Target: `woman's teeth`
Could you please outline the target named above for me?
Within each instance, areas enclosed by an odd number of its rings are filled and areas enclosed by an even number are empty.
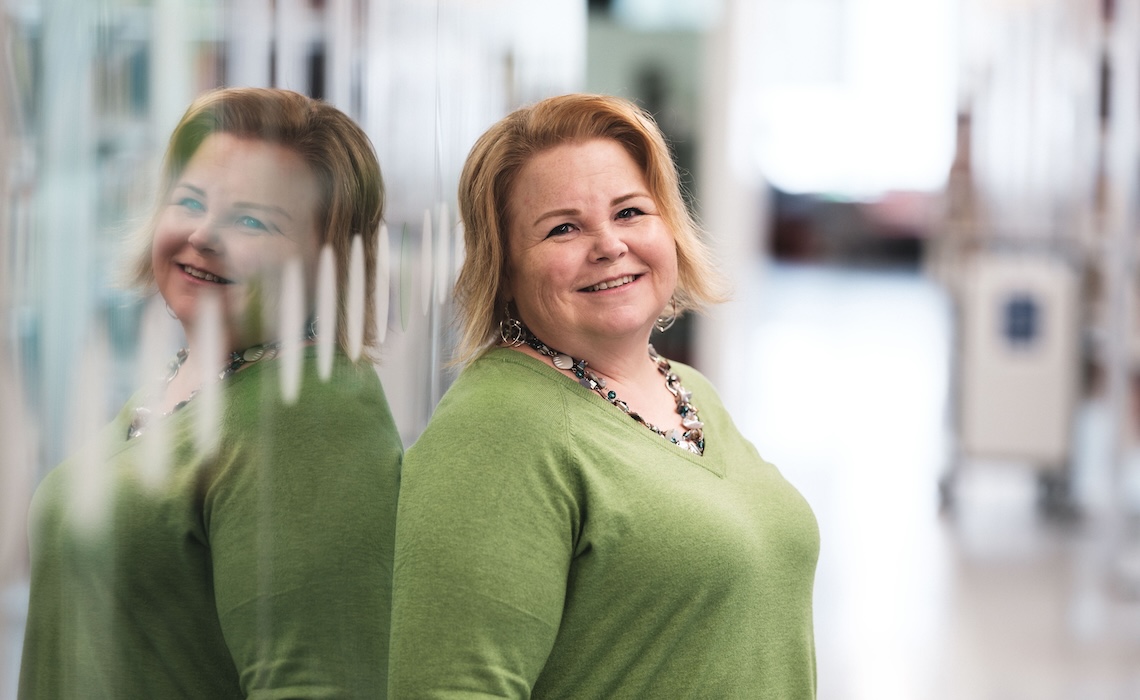
[[[635,276],[630,275],[597,284],[587,288],[586,291],[600,291],[619,287],[634,281]]]
[[[187,274],[194,277],[208,282],[217,283],[229,283],[229,281],[213,274],[190,266],[183,265],[182,268]]]

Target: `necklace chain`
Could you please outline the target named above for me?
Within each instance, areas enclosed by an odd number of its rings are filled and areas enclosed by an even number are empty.
[[[550,358],[556,368],[569,371],[577,378],[580,385],[595,392],[646,428],[684,449],[698,455],[703,455],[705,444],[703,433],[703,423],[699,420],[697,408],[691,403],[692,394],[683,387],[679,377],[671,371],[671,366],[668,360],[658,354],[651,344],[647,345],[649,356],[655,363],[659,372],[665,377],[665,385],[677,403],[676,412],[681,416],[683,429],[664,430],[647,421],[637,412],[632,410],[626,402],[618,398],[615,391],[606,389],[606,380],[588,368],[588,362],[583,359],[577,359],[551,348],[536,337],[524,326],[522,330],[522,341],[541,354]]]
[[[255,345],[240,351],[232,351],[226,363],[218,373],[218,381],[224,381],[246,364],[252,364],[262,360],[271,360],[280,352],[281,341],[274,342]],[[136,438],[144,432],[152,414],[151,409],[141,406],[136,408],[127,432],[127,441]],[[188,358],[188,348],[181,348],[167,365],[167,372],[162,379],[162,386],[169,385],[177,375]],[[185,407],[198,393],[199,389],[194,389],[186,398],[179,401],[168,411],[161,415],[166,417]],[[304,339],[311,340],[315,335],[310,328]]]

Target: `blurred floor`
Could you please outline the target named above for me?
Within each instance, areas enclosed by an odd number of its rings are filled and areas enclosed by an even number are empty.
[[[1107,478],[1107,417],[1095,402],[1078,408],[1076,476],[1077,497],[1089,516],[1068,522],[1042,517],[1036,506],[1036,473],[1025,465],[967,461],[958,473],[954,511],[940,515],[937,484],[946,464],[950,439],[945,430],[952,331],[949,301],[940,289],[917,273],[778,266],[762,268],[742,291],[758,299],[748,353],[740,353],[731,374],[747,382],[749,399],[731,407],[742,429],[807,497],[821,522],[822,549],[816,588],[816,621],[820,700],[1120,700],[1140,698],[1140,603],[1112,589],[1113,557],[1098,510],[1112,493]]]

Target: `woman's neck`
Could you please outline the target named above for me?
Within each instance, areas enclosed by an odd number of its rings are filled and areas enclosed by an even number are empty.
[[[589,356],[579,356],[562,348],[547,344],[545,340],[537,339],[539,343],[555,353],[564,353],[571,356],[573,361],[585,360],[586,366],[580,370],[569,369],[555,357],[528,344],[513,348],[546,364],[551,364],[568,377],[577,380],[585,374],[599,380],[606,392],[611,391],[652,424],[663,429],[670,429],[681,426],[681,419],[676,410],[676,401],[662,380],[661,371],[655,358],[650,356],[648,338],[644,338],[644,344],[638,348],[631,345],[621,348],[606,347],[606,353],[600,349]]]
[[[633,337],[623,341],[614,340],[605,344],[576,342],[572,339],[563,339],[564,345],[560,345],[557,341],[539,337],[537,339],[555,352],[567,354],[576,360],[584,360],[592,371],[619,385],[637,386],[649,382],[655,382],[658,372],[656,364],[648,354],[649,339],[647,334],[643,337]],[[524,344],[517,349],[548,363],[551,359],[528,345]]]

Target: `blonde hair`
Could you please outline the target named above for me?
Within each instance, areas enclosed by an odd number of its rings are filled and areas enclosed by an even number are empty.
[[[465,232],[466,256],[454,287],[460,326],[455,362],[466,363],[486,351],[498,336],[499,323],[506,317],[505,282],[507,276],[510,199],[519,172],[533,155],[557,145],[601,138],[617,141],[640,167],[661,217],[673,235],[677,250],[678,282],[674,293],[678,314],[724,300],[725,295],[718,282],[703,233],[686,206],[677,169],[665,139],[652,117],[628,100],[605,95],[571,94],[550,98],[511,113],[487,130],[476,142],[468,156],[459,180],[459,209]]]
[[[210,134],[221,133],[264,141],[289,148],[301,156],[316,177],[320,188],[317,216],[320,244],[330,244],[336,260],[337,322],[337,343],[348,352],[347,292],[350,254],[354,236],[361,235],[365,262],[365,300],[363,345],[367,358],[374,359],[377,335],[374,305],[377,253],[377,230],[383,217],[384,191],[380,167],[371,140],[354,121],[334,106],[292,91],[269,88],[226,88],[208,91],[193,101],[172,133],[163,160],[157,200],[149,221],[135,234],[125,280],[131,286],[151,292],[155,282],[152,261],[153,234],[162,207],[192,156]]]

